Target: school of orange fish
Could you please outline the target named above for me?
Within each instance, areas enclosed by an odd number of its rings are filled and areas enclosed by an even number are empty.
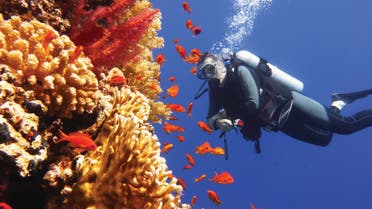
[[[202,53],[198,48],[191,49],[188,55],[186,50],[180,43],[180,39],[176,38],[173,41],[176,51],[184,62],[194,65],[190,71],[191,74],[196,75],[197,66],[194,64],[197,64]],[[169,121],[175,121],[179,118],[171,114],[168,121],[165,122],[162,128],[168,135],[173,132],[177,133],[176,139],[177,138],[179,142],[184,142],[184,136],[181,134],[185,131],[183,127],[170,123]],[[207,140],[205,142],[196,147],[194,153],[201,156],[206,154],[219,155],[225,155],[225,150],[221,147],[212,147]],[[220,184],[234,184],[234,177],[228,171],[224,171],[220,173],[215,172],[214,176],[208,180],[208,181]],[[170,103],[166,103],[166,106],[173,112],[181,113],[185,112],[188,118],[192,116],[191,112],[194,103],[190,102],[186,108],[180,104]],[[194,38],[202,32],[202,28],[199,26],[195,26],[192,20],[188,18],[185,24],[186,29],[190,30]],[[168,97],[174,98],[178,95],[179,87],[176,83],[166,89],[166,94],[161,97],[164,99]],[[218,205],[223,203],[216,192],[210,189],[211,190],[207,190],[207,197],[214,203]],[[194,168],[195,163],[194,156],[190,153],[186,153],[185,156],[188,163],[182,168],[186,170]],[[204,121],[198,121],[197,126],[208,134],[211,134],[212,131]],[[168,153],[174,146],[174,144],[168,142],[164,142],[160,153]],[[154,60],[161,66],[166,60],[164,54],[158,54]],[[188,2],[183,2],[182,5],[183,9],[190,15],[192,10]],[[196,183],[202,181],[208,177],[204,172],[199,177],[195,177],[193,182]],[[176,177],[180,185],[186,190],[186,183],[182,178]],[[198,197],[194,194],[189,205],[194,206]],[[174,82],[176,79],[173,75],[168,78],[169,82]],[[256,209],[251,201],[249,205],[251,209]]]

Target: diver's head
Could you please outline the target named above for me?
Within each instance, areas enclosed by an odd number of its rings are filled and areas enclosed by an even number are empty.
[[[197,65],[198,69],[197,70],[197,77],[200,79],[205,80],[218,79],[221,84],[226,75],[226,67],[225,67],[223,59],[218,55],[208,52],[206,53],[205,53],[201,56]]]

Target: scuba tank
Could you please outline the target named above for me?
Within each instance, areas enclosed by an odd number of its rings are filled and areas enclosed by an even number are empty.
[[[257,56],[250,52],[245,50],[237,51],[233,56],[233,63],[242,64],[258,72],[257,74],[262,81],[263,85],[263,90],[267,90],[272,92],[276,92],[287,98],[291,98],[291,91],[302,92],[304,87],[303,83],[299,80],[281,70],[277,67],[269,63],[262,58]]]

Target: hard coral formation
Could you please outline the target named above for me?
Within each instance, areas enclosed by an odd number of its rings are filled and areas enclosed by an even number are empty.
[[[60,32],[65,32],[69,29],[70,25],[68,20],[62,17],[62,12],[54,0],[35,0],[31,1],[21,0],[0,0],[0,13],[3,14],[5,19],[9,19],[13,16],[21,16],[25,20],[30,20],[34,18],[53,27],[56,30]]]
[[[139,92],[128,88],[123,88],[120,90],[115,91],[115,96],[114,105],[110,114],[96,140],[98,144],[102,144],[98,151],[90,153],[84,160],[81,172],[82,177],[75,185],[73,189],[72,198],[76,201],[71,203],[75,208],[97,208],[101,209],[110,208],[179,208],[182,187],[176,184],[176,178],[170,176],[171,172],[167,167],[165,159],[160,156],[160,145],[151,125],[147,122],[150,114],[150,110],[149,99]],[[182,208],[188,208],[185,204]]]
[[[73,42],[65,35],[60,36],[52,27],[35,20],[28,22],[22,21],[20,17],[15,16],[10,19],[5,21],[0,14],[0,64],[7,66],[10,71],[15,75],[14,86],[21,87],[27,91],[33,91],[35,98],[41,101],[48,109],[49,115],[53,115],[70,118],[75,113],[80,114],[84,112],[92,112],[96,106],[98,97],[97,99],[98,82],[91,70],[93,67],[89,59],[81,55],[70,64],[70,60],[73,55],[76,48]]]

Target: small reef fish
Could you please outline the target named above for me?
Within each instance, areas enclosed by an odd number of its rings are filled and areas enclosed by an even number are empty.
[[[212,148],[212,150],[210,152],[211,154],[216,155],[224,155],[225,153],[224,149],[220,147],[214,147],[216,148]]]
[[[172,115],[172,116],[169,117],[169,120],[174,120],[172,121],[177,120],[177,117]]]
[[[186,28],[189,29],[193,28],[194,26],[191,19],[188,19],[185,24]]]
[[[70,64],[74,63],[81,53],[82,51],[83,53],[84,47],[80,45],[78,46],[74,49],[74,50],[73,54],[69,57],[69,64]]]
[[[257,208],[252,204],[254,203],[250,202],[250,209],[259,209],[261,208]]]
[[[178,53],[181,57],[182,58],[185,60],[186,60],[186,53],[187,55],[185,48],[182,46],[178,44],[175,45],[175,46]]]
[[[12,209],[12,207],[8,205],[8,204],[4,202],[0,202],[0,209]]]
[[[176,177],[177,179],[177,184],[181,185],[184,190],[186,190],[186,185],[185,181],[181,178],[180,177]]]
[[[178,38],[174,38],[173,41],[173,43],[178,44],[180,40]]]
[[[166,60],[164,54],[161,54],[157,55],[155,59],[156,63],[158,63],[161,67],[162,65]]]
[[[200,34],[202,32],[202,28],[197,26],[194,26],[191,30],[194,36],[196,36]]]
[[[209,134],[211,134],[212,130],[210,128],[206,123],[202,121],[198,121],[197,123],[198,125],[201,129]]]
[[[190,71],[191,74],[196,75],[197,67],[198,66],[194,66]]]
[[[185,11],[189,13],[191,13],[192,10],[191,9],[188,3],[188,1],[187,3],[186,1],[182,3],[182,6]]]
[[[193,116],[191,114],[192,106],[193,108],[193,104],[194,103],[190,102],[187,107],[187,111],[185,112],[187,112],[187,116],[189,117]]]
[[[114,86],[120,86],[126,84],[126,78],[124,76],[116,75],[117,76],[113,76],[110,80],[110,84]]]
[[[200,177],[194,178],[194,182],[199,182],[206,178],[206,174],[201,174],[203,175],[198,176]]]
[[[197,147],[196,146],[195,153],[195,154],[199,154],[203,155],[207,153],[211,152],[212,149],[208,141],[205,142]]]
[[[174,85],[170,87],[167,89],[167,94],[171,97],[176,97],[178,94],[179,89],[178,85]]]
[[[75,147],[87,150],[94,150],[98,147],[97,146],[90,136],[87,134],[82,133],[78,132],[74,132],[67,135],[61,130],[59,130],[60,134],[60,139],[55,142],[58,143],[63,141],[67,141],[74,147]]]
[[[52,30],[48,30],[43,37],[42,44],[43,47],[47,55],[48,53],[49,55],[49,50],[50,50],[48,46],[51,41],[57,37],[56,33]]]
[[[179,140],[177,141],[184,142],[185,139],[184,136],[180,135],[178,135],[175,137]]]
[[[164,122],[164,125],[162,129],[168,134],[172,132],[184,132],[184,128],[183,128],[180,126],[174,125],[167,122]]]
[[[212,190],[209,190],[207,191],[208,197],[210,200],[218,205],[223,204],[223,203],[219,198],[219,197],[216,192]]]
[[[176,112],[185,112],[185,109],[182,105],[178,104],[164,104],[173,111]]]
[[[170,83],[171,82],[175,81],[175,77],[174,76],[170,76],[169,79]]]
[[[195,161],[191,154],[187,153],[186,152],[186,156],[188,163],[192,166],[196,165],[195,164]]]
[[[163,145],[164,145],[162,149],[161,148],[161,153],[165,152],[166,153],[167,153],[172,149],[174,145],[170,143],[166,142],[164,142]]]
[[[193,207],[195,205],[197,198],[197,197],[195,194],[192,198],[190,205]]]
[[[192,168],[193,166],[189,164],[188,164],[184,166],[184,169],[187,170]]]
[[[234,179],[230,173],[226,171],[225,171],[220,174],[219,175],[216,171],[214,176],[213,178],[208,180],[209,181],[210,181],[221,184],[230,184],[234,183]]]

